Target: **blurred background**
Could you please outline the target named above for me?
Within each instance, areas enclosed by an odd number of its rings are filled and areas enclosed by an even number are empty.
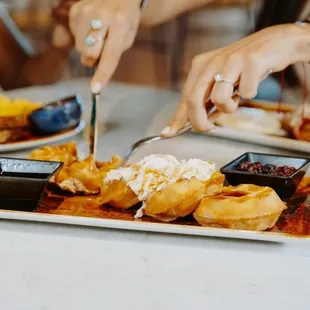
[[[247,34],[251,29],[255,12],[256,1],[246,0],[223,0],[204,9],[181,17],[174,21],[153,29],[141,29],[133,48],[125,54],[113,78],[114,81],[138,84],[177,90],[182,84],[187,73],[192,59],[196,54],[210,50],[232,43]],[[6,2],[10,14],[29,42],[37,52],[44,49],[50,41],[52,25],[50,14],[51,7],[57,4],[58,0],[10,0]],[[90,75],[90,70],[81,66],[77,55],[73,51],[71,57],[62,79],[66,79]]]

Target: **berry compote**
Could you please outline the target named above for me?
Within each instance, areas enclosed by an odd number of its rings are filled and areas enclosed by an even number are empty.
[[[296,168],[289,166],[278,166],[270,164],[266,164],[264,165],[258,162],[250,163],[252,162],[245,161],[240,163],[237,169],[241,171],[249,172],[257,174],[264,174],[276,176],[282,176],[286,177],[291,176],[295,171],[296,173]]]

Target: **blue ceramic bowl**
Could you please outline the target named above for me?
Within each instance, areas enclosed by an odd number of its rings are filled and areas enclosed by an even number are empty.
[[[29,117],[30,122],[33,127],[37,131],[42,134],[54,134],[66,130],[73,128],[79,125],[81,119],[82,111],[82,104],[80,96],[76,95],[74,96],[68,97],[48,104],[41,108],[31,113]]]

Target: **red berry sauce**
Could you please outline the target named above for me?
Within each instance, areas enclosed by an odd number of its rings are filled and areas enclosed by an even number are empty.
[[[291,175],[295,172],[296,172],[296,168],[289,166],[278,166],[270,164],[268,164],[262,165],[261,163],[257,162],[252,163],[247,161],[240,163],[237,169],[240,171],[249,172],[256,174],[264,174],[276,176],[282,176],[287,177]]]

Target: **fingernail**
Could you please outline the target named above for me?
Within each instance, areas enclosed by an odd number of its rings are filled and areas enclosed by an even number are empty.
[[[216,128],[216,127],[213,123],[212,127],[211,125],[209,131],[215,130]]]
[[[163,135],[165,135],[170,133],[171,129],[169,126],[165,128],[161,131],[162,136]]]
[[[101,84],[98,82],[97,82],[93,84],[92,87],[92,91],[94,94],[98,94],[101,90]]]

